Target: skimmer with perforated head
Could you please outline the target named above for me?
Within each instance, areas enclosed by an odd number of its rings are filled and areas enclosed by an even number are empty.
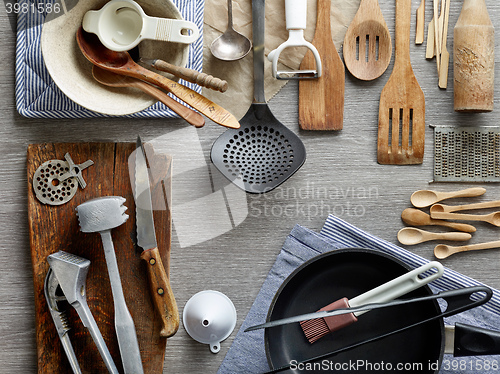
[[[254,69],[254,101],[248,111],[240,122],[241,128],[227,130],[214,142],[211,152],[212,161],[219,171],[235,185],[250,193],[262,193],[270,191],[280,185],[295,173],[304,163],[306,156],[305,148],[299,137],[276,119],[273,115],[265,101],[264,86],[264,0],[252,0],[253,21]]]

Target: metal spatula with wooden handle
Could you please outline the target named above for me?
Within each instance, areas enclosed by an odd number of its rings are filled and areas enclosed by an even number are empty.
[[[410,61],[410,33],[411,11],[411,0],[396,0],[396,33],[395,64],[392,73],[381,94],[379,108],[378,144],[377,151],[379,164],[421,164],[423,160],[425,137],[425,98],[413,72]]]

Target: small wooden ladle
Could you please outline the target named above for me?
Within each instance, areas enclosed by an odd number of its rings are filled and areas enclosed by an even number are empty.
[[[411,227],[405,227],[398,232],[397,236],[400,243],[406,245],[413,245],[428,241],[435,240],[465,241],[471,239],[471,234],[463,232],[454,232],[436,233],[418,229]]]
[[[343,52],[345,64],[352,75],[361,80],[372,80],[377,78],[384,73],[390,63],[392,52],[392,44],[390,34],[377,0],[361,0],[359,8],[353,20],[349,26],[344,39]]]
[[[82,52],[87,59],[94,64],[106,70],[111,71],[117,74],[128,76],[142,80],[155,85],[168,91],[213,121],[223,126],[236,129],[240,127],[238,120],[228,111],[195,91],[188,88],[161,75],[144,68],[133,61],[130,55],[126,52],[119,52],[111,51],[103,45],[95,34],[91,34],[86,32],[80,27],[77,32],[77,42]]]
[[[466,251],[486,249],[499,248],[500,246],[500,241],[493,241],[484,243],[468,245],[456,247],[442,244],[437,245],[434,249],[434,254],[438,259],[443,259],[453,254]]]
[[[94,65],[92,72],[95,80],[104,85],[112,87],[134,87],[159,100],[182,118],[192,125],[198,128],[203,127],[205,123],[205,119],[198,113],[176,101],[169,96],[164,91],[138,79],[117,74]]]

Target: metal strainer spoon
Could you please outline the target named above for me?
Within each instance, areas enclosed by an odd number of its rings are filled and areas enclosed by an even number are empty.
[[[248,38],[234,30],[233,26],[232,7],[232,0],[228,0],[228,27],[226,31],[212,42],[210,49],[213,56],[221,60],[228,61],[233,61],[238,60],[246,56],[252,48],[252,43]]]

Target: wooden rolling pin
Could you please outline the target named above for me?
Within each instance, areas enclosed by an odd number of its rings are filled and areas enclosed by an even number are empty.
[[[226,91],[228,87],[228,82],[204,73],[199,72],[195,70],[170,64],[164,61],[157,59],[142,59],[141,57],[140,62],[144,64],[152,67],[158,70],[166,72],[183,79],[189,82],[198,84],[198,85],[222,92]]]
[[[494,88],[494,51],[495,47],[494,36],[494,29],[486,7],[485,0],[464,0],[462,9],[454,30],[454,110],[460,112],[485,112],[493,110]]]

